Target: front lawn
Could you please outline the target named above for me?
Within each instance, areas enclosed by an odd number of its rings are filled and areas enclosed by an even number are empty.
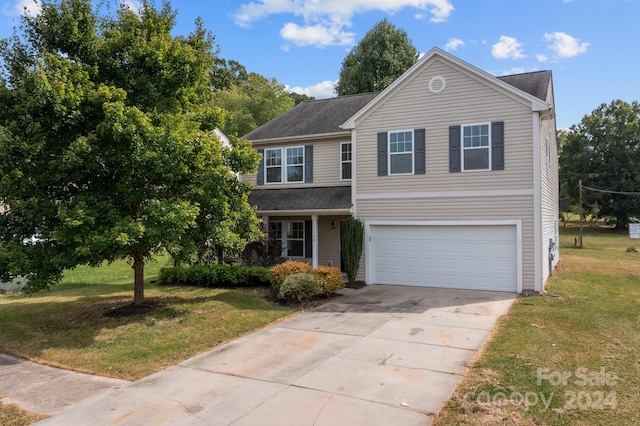
[[[136,380],[257,329],[292,313],[296,310],[276,304],[268,300],[266,289],[211,289],[163,286],[159,287],[152,283],[157,277],[159,268],[168,262],[166,257],[146,265],[145,296],[153,308],[147,313],[127,316],[117,309],[131,303],[133,294],[133,272],[130,265],[123,261],[97,268],[82,267],[66,272],[63,281],[49,290],[31,296],[15,295],[0,295],[0,351],[42,363],[82,372],[129,380]]]
[[[454,395],[437,418],[434,425],[478,425],[501,424],[548,425],[593,425],[597,424],[628,425],[640,424],[640,322],[640,240],[629,240],[628,235],[601,228],[597,233],[593,228],[585,232],[583,250],[573,247],[578,233],[576,226],[561,230],[561,262],[547,286],[548,293],[543,296],[520,297],[498,325],[492,339],[476,360]]]

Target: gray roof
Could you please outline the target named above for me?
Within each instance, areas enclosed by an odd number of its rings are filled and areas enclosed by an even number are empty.
[[[281,210],[285,211],[300,210],[349,210],[351,207],[351,186],[339,186],[337,187],[292,188],[280,189],[253,189],[249,196],[249,204],[253,206],[257,206],[259,211],[276,211]]]
[[[547,92],[549,87],[549,83],[552,74],[551,71],[546,70],[542,71],[533,72],[497,77],[502,81],[511,85],[523,91],[544,101],[547,101]]]
[[[306,101],[300,103],[291,109],[254,130],[245,136],[250,141],[256,141],[299,136],[305,136],[341,132],[340,126],[375,98],[379,93],[368,93],[325,99]],[[546,102],[547,93],[551,76],[551,71],[539,71],[498,77],[502,81]]]
[[[247,134],[246,138],[252,141],[267,139],[330,133],[334,133],[343,131],[340,127],[343,123],[371,101],[379,93],[367,93],[333,98],[307,101],[302,102],[291,109]]]

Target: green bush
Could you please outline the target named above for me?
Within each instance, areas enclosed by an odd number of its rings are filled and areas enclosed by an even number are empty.
[[[278,293],[283,282],[290,276],[299,273],[311,273],[312,269],[310,265],[304,262],[288,260],[272,267],[270,269],[272,284],[273,289]]]
[[[320,266],[311,272],[319,281],[324,288],[326,294],[330,294],[335,292],[336,290],[344,288],[345,286],[341,271],[335,267],[324,266]]]
[[[158,280],[159,285],[178,285],[214,288],[245,287],[269,287],[271,284],[269,268],[259,267],[249,267],[237,265],[230,265],[216,264],[214,265],[206,265],[186,267],[165,267],[160,269]]]
[[[280,287],[278,293],[278,297],[283,300],[303,302],[318,298],[324,294],[324,288],[316,277],[308,273],[296,273],[286,278]]]

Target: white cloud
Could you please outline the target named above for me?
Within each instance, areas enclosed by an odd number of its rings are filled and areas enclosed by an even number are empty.
[[[303,24],[288,23],[281,30],[281,35],[296,44],[322,46],[352,43],[355,34],[343,31],[345,27],[350,27],[352,17],[357,14],[373,11],[381,11],[391,14],[401,9],[409,7],[422,11],[413,15],[417,20],[425,16],[424,12],[430,16],[430,21],[435,23],[446,21],[454,9],[451,0],[300,0],[257,0],[253,2],[242,4],[234,16],[236,24],[243,26],[248,26],[253,22],[277,14],[285,14],[292,15],[302,18]]]
[[[308,45],[313,45],[321,47],[331,45],[349,45],[353,44],[355,35],[354,33],[340,31],[340,28],[334,27],[326,27],[319,24],[308,26],[299,26],[293,23],[287,23],[280,31],[281,37],[297,45],[303,46]]]
[[[574,37],[563,32],[555,32],[553,33],[545,33],[544,40],[551,42],[549,48],[562,58],[569,58],[586,52],[589,45],[589,43],[582,43]]]
[[[121,0],[121,4],[126,7],[130,10],[137,14],[139,14],[140,11],[142,7],[142,4],[137,0]]]
[[[4,3],[2,10],[4,15],[9,16],[17,16],[25,14],[33,16],[39,14],[41,10],[40,4],[34,0],[19,0],[17,1]]]
[[[549,59],[547,55],[542,54],[538,54],[537,53],[536,58],[539,62],[545,62]]]
[[[492,54],[495,58],[500,59],[505,59],[509,58],[514,59],[520,59],[525,57],[521,49],[522,45],[518,42],[516,38],[511,37],[507,36],[501,36],[500,41],[492,46]]]
[[[445,46],[445,50],[448,51],[453,51],[457,50],[458,47],[463,47],[465,46],[465,42],[463,40],[455,38],[449,38],[449,39]]]
[[[304,88],[300,87],[290,87],[286,86],[286,89],[289,91],[314,97],[317,99],[322,99],[334,97],[336,96],[334,89],[336,82],[332,81],[324,81],[315,85]]]

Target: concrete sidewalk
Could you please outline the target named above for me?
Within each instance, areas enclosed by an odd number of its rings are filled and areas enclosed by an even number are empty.
[[[506,313],[516,294],[394,286],[368,286],[307,312],[236,340],[170,368],[113,390],[103,396],[89,399],[38,423],[42,425],[132,425],[162,424],[257,425],[424,425],[429,423],[453,392],[466,369],[466,364],[487,339],[498,317]]]
[[[7,395],[1,401],[6,404],[15,404],[28,411],[44,414],[56,414],[83,400],[102,395],[121,386],[129,384],[127,381],[80,373],[42,365],[9,355],[0,354],[0,396]]]

